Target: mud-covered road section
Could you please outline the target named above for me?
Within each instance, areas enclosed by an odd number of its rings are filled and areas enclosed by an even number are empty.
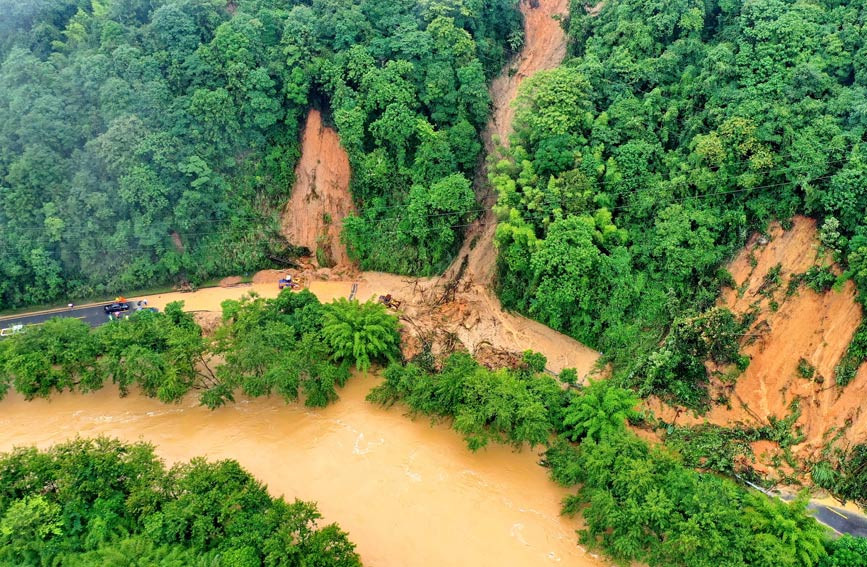
[[[543,353],[549,360],[548,368],[555,372],[574,367],[584,376],[593,369],[599,354],[570,338],[531,320],[504,312],[491,287],[496,265],[496,252],[493,241],[497,221],[490,210],[496,199],[487,180],[487,170],[483,165],[477,173],[475,183],[477,194],[488,212],[470,227],[463,246],[454,263],[440,278],[408,278],[373,272],[353,273],[352,280],[343,284],[339,280],[346,280],[346,252],[339,242],[340,220],[353,211],[349,190],[350,172],[348,160],[334,131],[321,125],[320,113],[312,111],[306,125],[296,184],[284,216],[284,233],[292,244],[306,245],[313,251],[323,244],[322,234],[326,234],[337,269],[320,269],[313,263],[294,275],[317,293],[325,292],[322,282],[328,281],[328,297],[337,286],[347,294],[351,282],[359,283],[356,297],[362,301],[389,293],[402,302],[400,307],[407,357],[415,354],[428,343],[436,354],[464,349],[492,364],[514,362],[516,353],[529,349]],[[513,103],[521,81],[539,71],[559,66],[566,54],[567,38],[557,18],[568,14],[568,0],[541,0],[537,2],[521,1],[521,9],[525,19],[525,40],[521,53],[505,67],[489,88],[493,104],[491,118],[482,135],[488,156],[496,150],[496,142],[506,143],[512,130]],[[256,283],[279,279],[279,271],[257,275]],[[327,214],[333,224],[326,226],[323,220]]]
[[[749,366],[732,386],[714,380],[711,387],[713,397],[723,394],[730,399],[730,407],[716,406],[705,416],[699,418],[683,413],[676,419],[679,424],[709,422],[720,425],[768,424],[768,416],[783,418],[791,413],[792,403],[797,401],[801,414],[795,425],[802,428],[805,440],[792,448],[800,459],[817,459],[824,445],[839,433],[838,444],[867,442],[867,412],[863,403],[867,395],[867,366],[862,365],[854,379],[845,388],[835,386],[835,370],[862,320],[861,307],[856,303],[854,285],[847,279],[841,290],[816,293],[803,284],[792,294],[788,285],[792,275],[804,273],[813,266],[826,266],[832,263],[830,251],[821,256],[815,221],[804,217],[794,217],[792,229],[785,232],[777,222],[773,224],[766,235],[754,235],[727,268],[735,281],[735,289],[724,289],[720,303],[740,316],[754,310],[756,317],[742,341],[742,353],[750,358]],[[758,441],[753,447],[760,462],[769,463],[782,452],[775,443]],[[673,410],[656,402],[654,410],[669,423],[676,418]],[[806,377],[798,370],[799,364],[812,370],[812,377]]]
[[[534,350],[547,355],[550,369],[556,372],[568,367],[577,368],[583,377],[592,370],[599,357],[597,352],[568,337],[534,321],[504,311],[492,288],[496,265],[497,254],[494,242],[496,219],[492,209],[497,197],[487,179],[487,167],[483,164],[477,172],[475,183],[476,192],[486,212],[467,231],[463,245],[450,268],[435,282],[408,282],[400,291],[410,298],[411,309],[406,311],[407,320],[414,332],[417,346],[424,342],[432,342],[442,348],[455,338],[473,354],[501,362],[506,351]],[[521,53],[493,80],[490,90],[493,105],[491,118],[482,134],[487,156],[496,153],[496,143],[508,144],[514,115],[513,101],[523,80],[539,71],[554,68],[561,64],[566,54],[567,38],[558,19],[568,14],[568,0],[540,0],[536,2],[522,1],[520,6],[525,20],[525,40]]]
[[[345,248],[340,241],[340,232],[343,218],[355,211],[350,191],[351,172],[348,155],[341,145],[337,134],[333,129],[323,125],[321,113],[314,109],[308,115],[302,139],[301,157],[296,168],[296,179],[290,199],[284,210],[282,231],[287,240],[294,245],[307,247],[315,254],[319,248],[318,257],[330,265],[345,266],[350,263]]]

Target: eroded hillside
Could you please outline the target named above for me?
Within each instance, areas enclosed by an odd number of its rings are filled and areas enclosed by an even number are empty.
[[[803,433],[803,441],[792,447],[800,459],[815,460],[825,445],[832,440],[841,445],[863,443],[867,438],[867,412],[862,410],[867,396],[867,366],[862,365],[848,386],[838,387],[834,373],[862,320],[861,308],[855,301],[855,286],[847,279],[839,289],[818,293],[805,284],[791,283],[812,268],[825,268],[825,273],[840,273],[832,264],[831,253],[821,249],[815,220],[799,216],[793,218],[791,230],[784,230],[779,223],[773,223],[765,235],[756,234],[727,267],[736,285],[723,291],[720,303],[739,316],[754,319],[742,338],[742,353],[749,357],[749,367],[732,383],[719,378],[725,369],[712,368],[712,398],[728,404],[715,405],[707,415],[699,417],[679,412],[654,400],[649,404],[664,421],[682,424],[709,422],[724,426],[767,424],[769,416],[784,418],[794,412],[801,412],[794,426]],[[780,449],[771,443],[762,443],[755,446],[760,461],[772,462]]]
[[[341,145],[337,133],[331,128],[323,125],[321,113],[317,110],[311,110],[308,115],[302,140],[301,157],[296,168],[296,179],[289,202],[284,210],[282,231],[287,240],[295,245],[308,247],[324,265],[347,265],[349,261],[345,247],[340,241],[341,220],[355,211],[349,188],[351,173],[348,155]]]
[[[508,362],[525,349],[531,349],[546,355],[551,370],[558,371],[568,367],[577,368],[582,377],[593,371],[598,353],[575,340],[534,321],[504,311],[490,287],[496,264],[496,252],[493,242],[496,219],[490,209],[496,199],[486,179],[486,168],[482,167],[476,178],[475,189],[486,210],[482,217],[469,228],[462,248],[452,265],[441,278],[410,278],[375,272],[354,273],[352,279],[359,284],[356,296],[362,301],[389,293],[402,302],[406,356],[413,356],[427,343],[437,353],[466,350],[495,364]],[[335,130],[322,126],[319,112],[312,111],[305,129],[301,158],[296,172],[297,182],[284,213],[284,233],[292,244],[306,245],[313,251],[324,245],[337,263],[338,269],[322,269],[311,265],[299,275],[302,282],[345,279],[348,258],[339,238],[341,220],[352,211],[349,189],[350,167]],[[486,151],[493,152],[497,141],[505,142],[512,129],[512,102],[522,81],[540,70],[553,68],[560,64],[566,53],[566,36],[557,18],[567,15],[568,3],[564,0],[545,0],[537,2],[521,2],[525,23],[524,47],[518,55],[491,84],[492,114],[483,134]],[[262,276],[276,279],[280,271]],[[323,223],[326,216],[332,224]]]

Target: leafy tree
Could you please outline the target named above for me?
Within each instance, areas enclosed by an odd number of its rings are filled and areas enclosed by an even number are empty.
[[[497,290],[505,306],[523,312],[606,353],[617,383],[643,387],[641,394],[657,393],[696,408],[707,408],[705,361],[676,335],[684,321],[713,308],[721,283],[719,265],[742,247],[751,231],[764,229],[769,221],[803,213],[829,219],[831,249],[843,252],[853,279],[863,279],[859,176],[863,159],[860,127],[850,120],[852,104],[864,91],[863,76],[848,74],[856,62],[840,46],[861,50],[853,22],[860,9],[836,4],[816,7],[785,0],[746,5],[739,3],[702,4],[687,0],[658,5],[640,0],[628,0],[602,7],[598,14],[577,2],[571,5],[568,26],[571,57],[560,68],[537,74],[523,82],[516,102],[515,135],[488,172],[498,193]]]
[[[22,447],[0,457],[0,563],[20,565],[60,564],[81,567],[104,565],[119,567],[147,564],[170,566],[209,565],[230,561],[232,565],[328,565],[355,567],[361,564],[348,535],[335,524],[320,525],[321,517],[314,504],[296,500],[291,503],[269,497],[265,488],[233,461],[207,462],[200,458],[166,469],[149,444],[128,444],[103,438],[92,440],[77,440],[42,451]]]
[[[512,52],[505,40],[521,28],[520,13],[512,0],[496,0],[455,9],[421,9],[408,2],[387,5],[368,0],[342,5],[334,2],[236,2],[229,6],[208,0],[117,0],[91,3],[37,0],[24,6],[7,2],[0,8],[7,17],[0,25],[0,225],[0,308],[48,302],[69,297],[101,295],[185,278],[198,282],[220,275],[270,267],[273,257],[293,256],[299,251],[280,234],[278,218],[293,182],[301,122],[308,109],[324,101],[330,108],[353,165],[353,192],[358,209],[393,227],[404,218],[398,205],[409,205],[407,189],[415,184],[428,190],[459,172],[471,178],[481,146],[479,134],[491,107],[484,81],[499,71]],[[380,223],[349,236],[364,263],[396,271],[433,273],[454,255],[463,217],[471,206],[444,210],[429,242],[422,237],[399,254],[378,254]],[[382,209],[372,198],[388,201],[394,208]],[[387,179],[380,178],[382,158],[387,162]]]
[[[326,307],[322,333],[325,340],[333,352],[334,358],[351,360],[358,369],[366,372],[373,360],[382,357],[390,360],[394,358],[399,341],[397,318],[388,313],[384,305],[371,301],[361,303],[356,300],[351,301],[341,298]]]
[[[37,327],[28,328],[27,332],[14,335],[8,339],[2,361],[2,376],[29,400],[35,397],[47,397],[55,390],[73,389],[81,380],[87,381],[94,370],[99,348],[87,324],[75,318],[55,318]]]
[[[825,545],[829,555],[818,563],[818,567],[864,567],[867,563],[867,539],[847,535],[843,535],[839,539],[831,540]]]
[[[584,438],[589,438],[599,442],[603,437],[616,436],[618,432],[625,430],[626,420],[633,415],[638,399],[628,390],[619,388],[604,380],[596,381],[590,380],[587,386],[583,388],[580,395],[572,398],[564,416],[563,425],[566,432],[565,436],[574,442]]]
[[[50,502],[40,495],[34,495],[16,501],[6,509],[0,521],[0,541],[3,545],[0,554],[0,560],[7,561],[11,564],[38,564],[40,556],[53,539],[63,535],[62,524],[60,520],[60,505]]]

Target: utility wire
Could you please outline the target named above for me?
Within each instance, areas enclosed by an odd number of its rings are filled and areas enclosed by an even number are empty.
[[[791,181],[760,185],[752,187],[733,190],[714,192],[697,195],[690,195],[666,200],[666,205],[685,202],[691,200],[698,200],[716,196],[737,194],[759,190],[808,183],[832,178],[833,174],[804,181]],[[446,230],[452,230],[471,226],[473,222],[462,222],[462,223],[444,226],[428,227],[416,230],[404,231],[395,229],[376,233],[381,236],[389,236],[406,234],[408,232],[414,235]],[[153,246],[104,249],[96,250],[105,254],[115,253],[113,254],[143,252],[153,252]],[[226,243],[216,242],[199,243],[196,247],[199,251],[217,247],[224,248]],[[627,210],[639,206],[626,204],[608,208],[609,211]],[[475,212],[483,212],[492,211],[493,207],[474,209]],[[455,215],[460,213],[439,213],[436,215]],[[230,234],[226,232],[205,233],[208,234]],[[390,219],[383,219],[380,225],[386,223]],[[639,194],[638,190],[632,194]],[[4,249],[9,252],[9,247]],[[641,191],[648,193],[653,191]]]

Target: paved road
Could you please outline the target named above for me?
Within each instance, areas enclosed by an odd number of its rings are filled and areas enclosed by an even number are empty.
[[[94,327],[105,323],[109,320],[103,309],[104,303],[90,306],[78,307],[71,310],[67,309],[55,309],[34,314],[0,317],[0,328],[6,328],[18,324],[29,325],[41,323],[55,317],[74,317],[82,320]],[[844,509],[815,502],[811,502],[808,507],[815,512],[815,516],[819,521],[840,533],[863,537],[867,537],[867,517]],[[771,496],[779,497],[785,500],[791,500],[794,496],[787,494],[781,494],[763,489],[751,483],[745,483]]]
[[[811,499],[806,508],[812,511],[816,519],[840,534],[847,534],[860,537],[867,537],[867,516],[846,509],[828,505]],[[784,492],[777,490],[768,490],[745,479],[738,477],[743,483],[771,497],[790,502],[795,499],[795,495],[790,492]]]
[[[67,309],[59,309],[46,311],[33,314],[25,314],[0,317],[0,328],[7,328],[17,324],[29,325],[42,323],[54,317],[72,317],[80,319],[92,326],[97,326],[107,322],[108,318],[103,309],[103,304],[90,306],[78,307],[71,310]]]
[[[807,507],[815,512],[815,517],[822,523],[832,528],[839,533],[862,537],[867,537],[867,517],[842,508],[811,502]]]
[[[847,534],[860,537],[867,537],[867,516],[845,509],[811,500],[808,504],[808,509],[814,512],[814,515],[818,521],[841,534]],[[796,496],[792,494],[775,490],[770,491],[744,480],[744,483],[764,493],[769,496],[779,498],[785,501],[792,501]]]

